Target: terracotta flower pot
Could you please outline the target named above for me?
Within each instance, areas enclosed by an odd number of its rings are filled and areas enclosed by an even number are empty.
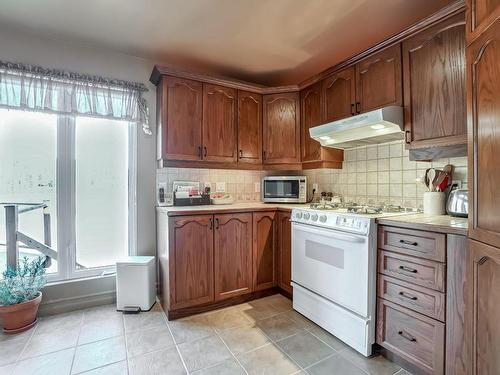
[[[0,305],[0,322],[3,326],[3,332],[6,334],[13,334],[25,331],[33,327],[37,322],[37,314],[40,303],[42,299],[42,293],[39,292],[38,296],[31,300],[14,305],[5,305],[7,306]]]

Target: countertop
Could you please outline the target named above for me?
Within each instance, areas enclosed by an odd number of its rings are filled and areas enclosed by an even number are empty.
[[[190,215],[190,214],[217,213],[246,212],[259,211],[273,210],[277,209],[281,210],[290,211],[294,208],[309,208],[309,204],[293,204],[273,203],[251,202],[246,203],[237,203],[225,205],[210,205],[188,206],[169,206],[157,207],[157,211],[165,213],[169,216]]]
[[[421,213],[417,214],[413,214],[382,218],[377,219],[378,224],[397,226],[412,229],[429,231],[450,234],[467,235],[468,225],[468,218],[454,217],[447,215],[428,215]]]

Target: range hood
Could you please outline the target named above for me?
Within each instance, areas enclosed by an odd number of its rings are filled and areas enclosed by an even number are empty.
[[[383,108],[311,128],[309,130],[311,138],[315,139],[323,146],[345,149],[361,146],[404,139],[403,123],[403,108],[399,106],[389,106]]]

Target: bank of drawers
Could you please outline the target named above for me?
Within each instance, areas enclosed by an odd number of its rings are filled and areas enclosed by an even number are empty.
[[[384,226],[379,226],[378,241],[377,314],[377,343],[419,367],[424,374],[444,374],[444,354],[446,287],[446,238],[444,234]]]

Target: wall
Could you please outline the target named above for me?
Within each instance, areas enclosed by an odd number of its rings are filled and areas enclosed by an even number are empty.
[[[72,42],[70,43],[47,39],[25,33],[21,30],[6,29],[0,25],[0,59],[4,60],[44,66],[44,67],[61,69],[113,78],[136,81],[146,84],[149,90],[144,96],[149,106],[150,114],[150,125],[155,134],[155,106],[156,102],[155,87],[149,83],[149,78],[154,62],[132,56],[94,47],[89,45]],[[137,249],[139,255],[154,255],[156,251],[155,207],[156,134],[150,137],[143,134],[142,130],[138,129],[137,166]],[[99,284],[108,292],[112,291],[114,287],[111,283],[104,282],[100,284],[93,281],[93,287],[71,289],[70,285],[65,295],[75,297],[80,293],[86,293],[86,298],[93,293],[101,293],[105,290],[99,290]],[[64,297],[56,292],[59,288],[55,292],[47,291],[47,297],[44,302],[56,301]]]
[[[460,180],[465,188],[467,187],[467,157],[436,160],[432,162],[418,162],[410,161],[402,140],[379,145],[361,147],[345,151],[345,159],[342,170],[324,169],[312,170],[304,172],[308,177],[308,188],[311,193],[313,183],[317,183],[319,192],[326,191],[342,195],[346,201],[353,201],[363,204],[392,204],[407,207],[422,208],[422,198],[426,188],[423,184],[416,182],[416,178],[424,175],[426,169],[431,167],[440,169],[447,164],[455,165],[454,180]]]

